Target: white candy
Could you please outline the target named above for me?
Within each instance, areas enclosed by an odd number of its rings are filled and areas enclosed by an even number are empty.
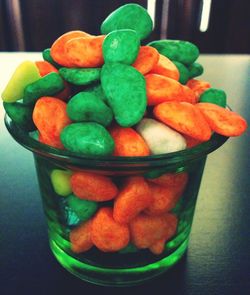
[[[177,132],[170,128],[164,124],[157,121],[153,119],[143,118],[136,128],[137,132],[143,137],[149,147],[152,154],[160,154],[174,152],[186,149],[186,142],[183,136]]]

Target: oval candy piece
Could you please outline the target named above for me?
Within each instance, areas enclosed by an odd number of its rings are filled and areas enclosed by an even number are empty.
[[[23,104],[19,102],[10,103],[4,102],[3,101],[3,106],[6,112],[11,119],[16,123],[20,125],[27,130],[29,130],[30,131],[35,129],[35,126],[33,122],[32,117],[33,109],[29,106]]]
[[[206,103],[211,103],[215,104],[224,108],[226,107],[226,94],[223,90],[214,88],[208,88],[210,89],[206,89],[201,95],[199,99],[199,102]]]
[[[126,29],[116,30],[111,32],[106,36],[104,40],[102,50],[103,48],[103,54],[105,63],[110,62],[119,62],[127,64],[132,64],[135,60],[138,54],[140,45],[140,41],[137,34],[134,30]]]
[[[40,79],[41,77],[39,73],[39,71],[35,63],[30,61],[24,61],[17,67],[11,78],[7,84],[2,94],[2,97],[3,101],[8,102],[14,102],[18,100],[23,99],[24,91],[25,87],[30,84]]]
[[[110,14],[103,22],[101,26],[101,34],[107,34],[115,30],[122,29],[131,29],[136,31],[140,39],[144,39],[149,36],[153,28],[153,23],[151,18],[146,9],[139,5],[134,3],[130,3],[122,6],[117,9]]]
[[[189,73],[189,79],[191,79],[198,76],[202,75],[204,70],[202,65],[197,62],[195,62],[188,67]]]
[[[94,214],[97,210],[98,207],[97,202],[92,201],[88,200],[84,200],[79,198],[73,194],[70,194],[67,198],[67,204],[70,209],[75,213],[81,222],[89,220]]]
[[[97,123],[91,122],[84,123],[74,123],[67,126],[62,131],[60,136],[62,143],[66,149],[72,152],[80,153],[85,155],[96,156],[101,156],[112,155],[114,148],[114,142],[111,136],[105,128],[101,125]]]
[[[102,69],[101,76],[101,84],[108,103],[112,109],[116,120],[119,125],[123,127],[130,127],[134,125],[139,122],[145,113],[147,100],[146,94],[146,90],[145,81],[143,75],[131,66],[123,64],[117,63],[110,64],[105,64]]]
[[[59,74],[68,82],[75,85],[88,85],[95,81],[98,81],[100,78],[101,69],[99,68],[67,68],[63,67],[59,69]]]
[[[197,46],[192,43],[188,41],[176,40],[156,40],[158,41],[153,41],[148,44],[148,45],[153,47],[157,49],[159,53],[167,57],[171,60],[177,61],[182,63],[186,65],[189,65],[193,63],[198,58],[199,54],[199,50]]]
[[[112,110],[93,92],[84,91],[80,92],[71,98],[67,105],[67,113],[70,119],[77,122],[87,121],[96,122],[104,126],[108,126],[111,122],[113,118]]]
[[[206,141],[210,139],[211,135],[211,130],[209,126],[201,112],[195,105],[185,102],[164,102],[159,104],[155,107],[153,111],[156,118],[167,125],[176,130],[184,134],[188,135],[201,141]]]
[[[136,128],[137,132],[143,137],[149,148],[152,154],[161,154],[179,151],[186,149],[186,144],[185,140],[182,135],[167,126],[166,125],[155,120],[154,119],[144,118],[139,123]]]
[[[67,196],[72,192],[70,184],[70,178],[72,174],[72,172],[68,170],[55,169],[51,172],[50,176],[51,182],[54,190],[58,195],[63,196]]]
[[[198,103],[196,106],[202,113],[209,125],[212,130],[219,134],[230,137],[233,136],[240,136],[247,128],[247,124],[246,120],[236,113],[212,103]]]
[[[179,72],[179,77],[178,81],[182,84],[186,84],[189,78],[189,71],[187,67],[183,64],[177,61],[173,61],[173,62],[177,68]]]
[[[28,85],[24,90],[23,102],[26,104],[34,104],[38,98],[45,96],[52,96],[57,93],[64,89],[64,82],[60,75],[54,72],[51,72],[38,80]]]

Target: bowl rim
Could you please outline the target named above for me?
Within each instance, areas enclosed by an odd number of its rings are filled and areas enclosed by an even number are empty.
[[[227,141],[229,137],[223,136],[214,132],[209,140],[191,148],[189,148],[180,151],[156,155],[134,157],[114,156],[90,156],[59,149],[51,147],[38,141],[30,136],[29,132],[14,122],[12,120],[6,113],[4,119],[6,128],[13,138],[22,146],[36,154],[38,154],[44,157],[56,159],[60,161],[75,162],[82,164],[92,163],[93,165],[107,165],[108,163],[118,165],[127,165],[131,164],[138,165],[155,165],[157,166],[161,163],[176,163],[180,161],[189,161],[206,156],[207,155],[217,149]]]

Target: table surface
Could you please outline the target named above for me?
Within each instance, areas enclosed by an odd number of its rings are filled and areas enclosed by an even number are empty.
[[[32,154],[17,144],[7,132],[3,122],[3,109],[0,104],[0,226],[1,230],[0,239],[0,294],[7,294],[36,294],[89,294],[96,292],[102,294],[130,293],[143,294],[149,292],[190,295],[239,294],[250,294],[250,183],[249,179],[250,163],[249,150],[250,142],[249,129],[242,137],[232,138],[218,150],[209,155],[206,165],[198,199],[188,251],[182,260],[173,268],[161,276],[141,286],[120,289],[95,286],[84,282],[76,278],[61,267],[54,258],[49,249],[46,223],[39,194]],[[222,88],[227,92],[229,105],[250,122],[250,55],[201,55],[199,60],[205,69],[205,73],[199,78],[209,81],[213,87]],[[0,53],[0,93],[16,66],[23,60],[41,60],[41,53]]]

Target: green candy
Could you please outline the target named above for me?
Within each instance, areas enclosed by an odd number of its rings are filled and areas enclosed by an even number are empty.
[[[131,29],[137,32],[138,36],[141,40],[149,36],[153,28],[153,23],[151,18],[146,9],[139,5],[134,3],[130,3],[122,6],[117,9],[110,14],[103,22],[101,26],[101,34],[107,34],[115,30],[124,29]]]
[[[215,104],[225,108],[226,106],[226,94],[223,90],[214,88],[210,88],[208,89],[207,89],[202,93],[200,97],[200,101],[198,102],[206,102]]]
[[[91,121],[99,123],[104,126],[108,126],[111,122],[113,118],[112,110],[93,92],[84,91],[80,92],[71,98],[67,105],[67,113],[69,117],[72,121],[80,122],[85,121]]]
[[[101,74],[101,82],[104,93],[107,100],[114,114],[116,120],[119,125],[123,127],[129,127],[134,125],[138,123],[142,118],[145,112],[147,103],[146,90],[145,80],[142,74],[139,73],[136,69],[131,66],[123,64],[117,63],[110,63],[103,66]]]
[[[87,85],[91,84],[91,83],[99,80],[100,79],[100,75],[101,69],[99,68],[67,68],[63,67],[59,69],[59,73],[64,79],[65,80],[75,85]]]
[[[30,131],[35,129],[36,128],[33,122],[32,118],[33,108],[30,107],[19,102],[11,103],[3,102],[3,106],[6,112],[11,119],[16,123],[20,125],[27,130],[29,130]]]
[[[44,76],[38,80],[33,83],[32,83],[25,87],[24,92],[23,102],[26,104],[34,104],[38,98],[42,97],[43,96],[51,96],[59,92],[64,89],[64,84],[63,80],[60,76],[59,74],[53,72]]]
[[[42,55],[44,60],[48,62],[57,68],[58,68],[62,67],[57,63],[55,62],[51,56],[51,50],[52,49],[48,48],[44,50],[43,49]]]
[[[114,140],[106,129],[101,125],[97,123],[91,122],[85,123],[73,123],[65,127],[61,133],[60,137],[63,145],[68,151],[80,153],[89,156],[104,156],[111,155],[114,150]]]
[[[172,61],[176,66],[178,70],[180,75],[179,80],[180,83],[185,85],[187,82],[189,78],[189,71],[187,67],[183,64],[177,61]]]
[[[192,64],[188,67],[189,73],[189,79],[202,75],[204,70],[202,65],[196,62]]]
[[[148,45],[153,47],[157,49],[159,53],[167,57],[171,60],[177,61],[182,63],[186,65],[191,65],[198,58],[199,54],[199,50],[197,46],[192,43],[187,41],[177,40],[160,40],[156,41],[151,41]]]
[[[102,49],[103,49],[104,62],[119,62],[127,64],[132,64],[135,60],[138,54],[140,45],[140,41],[135,31],[128,29],[121,30],[117,30],[113,31],[106,36],[104,40]]]
[[[77,216],[81,222],[86,221],[91,218],[96,211],[98,207],[97,202],[86,200],[80,199],[73,194],[72,194],[67,197],[67,202],[68,206]]]

